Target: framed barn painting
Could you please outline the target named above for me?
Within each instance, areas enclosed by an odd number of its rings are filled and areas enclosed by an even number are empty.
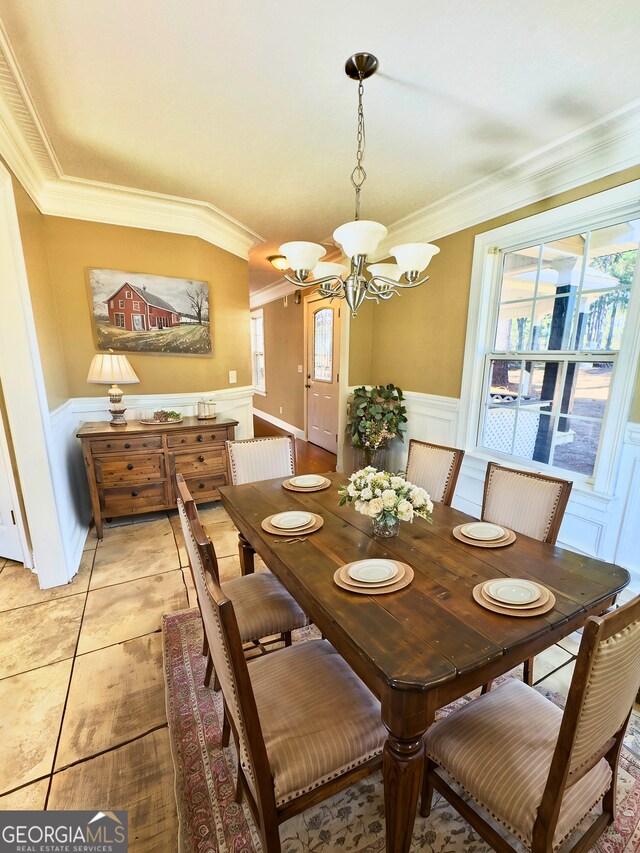
[[[97,350],[111,349],[123,352],[175,354],[208,356],[212,354],[212,344],[210,330],[209,293],[208,282],[196,280],[126,272],[108,269],[90,268],[87,272]]]

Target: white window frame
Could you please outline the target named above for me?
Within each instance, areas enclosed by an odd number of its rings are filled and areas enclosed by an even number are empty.
[[[610,395],[603,425],[595,470],[592,477],[483,448],[478,439],[483,409],[485,377],[486,354],[492,350],[501,283],[503,253],[570,234],[606,226],[616,220],[640,218],[640,180],[572,202],[477,235],[474,248],[458,430],[458,444],[479,459],[502,460],[525,470],[543,470],[574,481],[574,489],[607,497],[613,496],[619,459],[633,395],[640,351],[640,286],[638,266],[632,287],[624,332],[613,375]]]
[[[251,354],[252,380],[254,392],[266,397],[266,360],[264,334],[264,312],[263,308],[259,308],[250,312],[250,336]],[[263,339],[262,344],[263,344],[261,352],[264,366],[264,382],[262,386],[256,385],[257,373],[255,357],[260,351],[253,348],[254,340],[254,336],[252,327],[254,319],[262,318]]]

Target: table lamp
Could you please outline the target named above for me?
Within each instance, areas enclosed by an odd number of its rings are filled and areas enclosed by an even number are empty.
[[[106,384],[111,386],[108,392],[111,405],[109,410],[112,416],[111,426],[126,425],[124,414],[126,408],[121,405],[123,393],[117,384],[134,384],[140,381],[125,355],[116,354],[110,349],[108,353],[98,353],[93,357],[87,378],[87,383]]]

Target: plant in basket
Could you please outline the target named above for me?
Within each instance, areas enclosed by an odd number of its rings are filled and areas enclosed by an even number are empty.
[[[369,388],[362,386],[355,389],[349,404],[348,423],[353,447],[361,449],[366,466],[375,462],[376,451],[384,451],[391,439],[398,437],[403,441],[402,428],[407,422],[406,411],[402,389],[390,383],[385,386],[380,385]],[[385,467],[383,462],[377,467]]]

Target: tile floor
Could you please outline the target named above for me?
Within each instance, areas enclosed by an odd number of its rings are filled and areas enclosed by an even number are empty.
[[[131,520],[107,527],[104,540],[98,542],[93,531],[88,537],[80,571],[70,585],[42,592],[38,588],[36,578],[19,563],[0,561],[0,809],[128,808],[132,852],[176,850],[177,819],[173,789],[173,771],[165,711],[160,624],[162,614],[195,604],[176,512]],[[222,579],[239,575],[236,529],[219,503],[205,506],[200,512],[219,556]],[[572,635],[536,658],[535,677],[550,689],[566,695],[579,636]]]
[[[160,627],[162,614],[189,606],[195,600],[176,513],[163,513],[107,526],[102,542],[89,533],[79,573],[69,585],[40,592],[35,576],[18,563],[0,559],[0,809],[28,808],[49,809],[120,807],[129,809],[132,832],[130,851],[166,851],[177,849],[177,819],[173,789],[173,770],[166,720]],[[222,579],[238,575],[237,531],[218,502],[202,508],[201,515],[219,555]]]

